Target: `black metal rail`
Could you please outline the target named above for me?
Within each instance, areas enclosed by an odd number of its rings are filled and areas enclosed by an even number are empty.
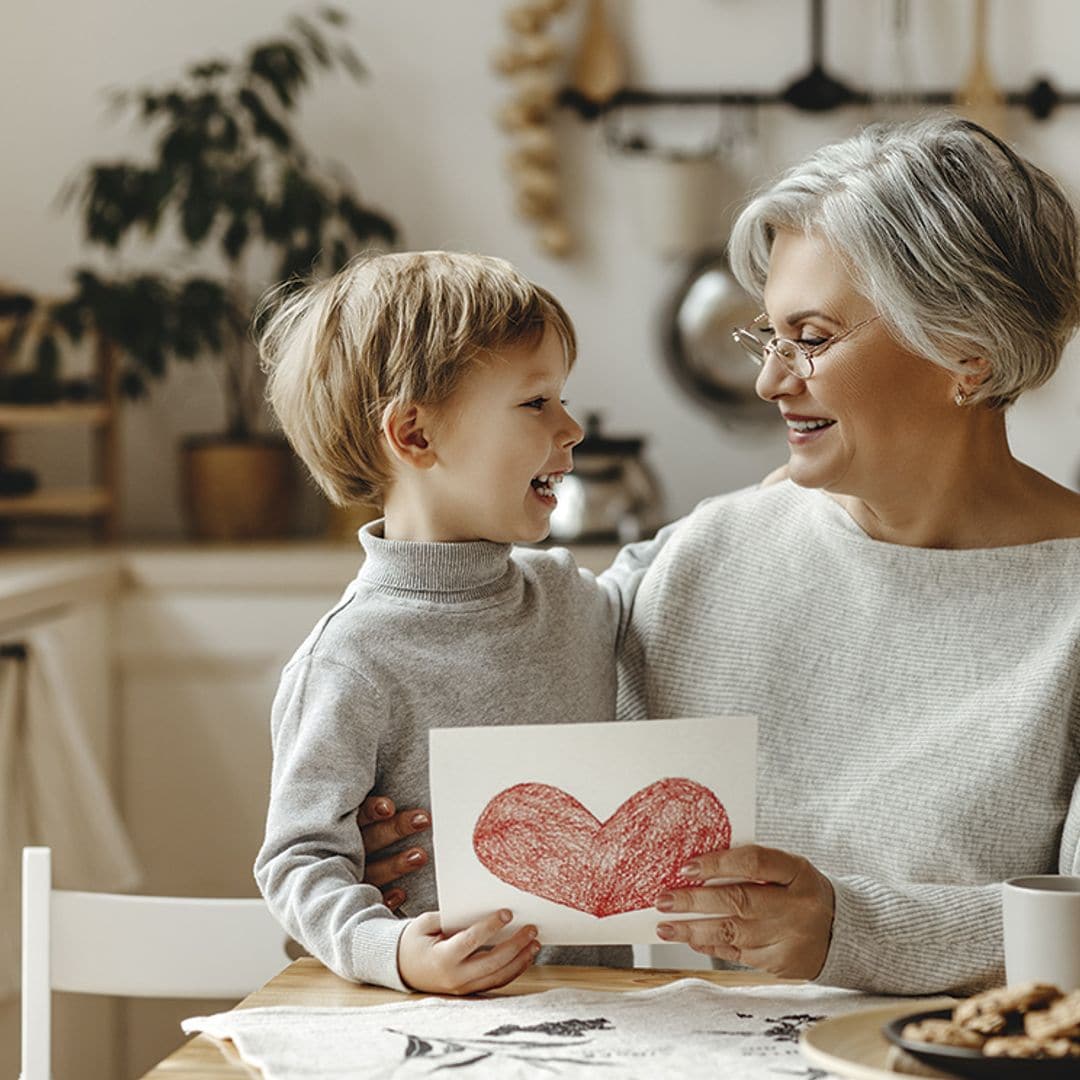
[[[939,106],[954,104],[958,92],[954,89],[889,92],[873,92],[850,86],[827,72],[823,57],[825,0],[811,0],[811,66],[808,72],[777,92],[721,90],[651,90],[640,88],[624,88],[602,104],[591,101],[572,88],[563,89],[559,97],[560,104],[579,113],[583,119],[590,120],[622,107],[692,106],[752,107],[786,105],[805,112],[824,112],[846,106],[886,105]],[[1026,108],[1036,120],[1045,120],[1060,106],[1080,105],[1080,91],[1059,91],[1047,78],[1037,78],[1027,90],[1010,90],[1003,94],[1005,105]]]

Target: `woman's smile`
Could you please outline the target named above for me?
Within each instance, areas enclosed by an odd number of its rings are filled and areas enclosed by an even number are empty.
[[[836,424],[835,420],[819,417],[804,416],[793,413],[784,413],[784,419],[788,429],[788,443],[793,446],[801,446],[815,441],[823,436]]]

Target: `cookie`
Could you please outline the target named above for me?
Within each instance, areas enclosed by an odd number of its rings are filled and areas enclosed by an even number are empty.
[[[975,995],[962,1002],[954,1009],[953,1020],[963,1027],[985,1034],[997,1034],[1006,1029],[1010,1015],[1025,1014],[1034,1009],[1043,1009],[1062,996],[1060,990],[1053,986],[1031,982],[1014,986],[999,988]]]
[[[985,1057],[999,1057],[1033,1059],[1058,1059],[1075,1057],[1080,1058],[1080,1045],[1064,1038],[1054,1039],[1040,1039],[1025,1035],[988,1038],[982,1048],[982,1052]]]
[[[1040,1039],[1080,1039],[1080,989],[1058,999],[1045,1010],[1029,1012],[1024,1019],[1025,1032],[1029,1036]]]
[[[983,1045],[984,1039],[979,1033],[962,1027],[949,1020],[941,1018],[928,1018],[923,1020],[906,1024],[902,1030],[902,1037],[906,1040],[935,1044],[977,1049]]]

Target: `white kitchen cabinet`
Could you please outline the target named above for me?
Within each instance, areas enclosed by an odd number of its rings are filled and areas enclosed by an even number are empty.
[[[252,867],[262,837],[270,776],[269,712],[281,669],[317,619],[337,600],[360,563],[353,548],[303,548],[292,550],[198,550],[136,553],[127,562],[127,585],[118,603],[114,656],[118,677],[123,812],[146,875],[146,892],[210,896],[256,896]],[[228,1007],[231,1002],[127,1001],[127,1076],[139,1075],[180,1042],[179,1019]]]
[[[108,581],[88,586],[84,579],[80,588],[66,589],[40,599],[46,606],[34,611],[29,603],[0,605],[0,643],[20,642],[30,630],[47,627],[59,634],[68,674],[77,692],[90,743],[107,778],[115,775],[115,743],[113,689],[107,653],[112,617],[106,600],[97,595],[108,589]],[[67,994],[53,994],[53,1063],[55,1080],[114,1080],[120,1076],[117,1045],[119,1010],[114,999]],[[20,1052],[20,1012],[18,996],[0,1002],[0,1076],[18,1076]],[[78,603],[56,603],[63,595],[84,597]],[[2,928],[5,935],[19,935],[18,925]],[[5,866],[4,873],[20,874],[20,866]],[[18,610],[16,617],[5,617]]]

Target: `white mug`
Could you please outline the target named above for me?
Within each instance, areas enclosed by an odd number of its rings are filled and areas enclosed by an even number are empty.
[[[1052,984],[1066,992],[1080,988],[1080,877],[1057,875],[1038,875],[1015,878],[1005,882],[1003,889],[1003,919],[1006,977],[1010,985],[1032,981]]]

